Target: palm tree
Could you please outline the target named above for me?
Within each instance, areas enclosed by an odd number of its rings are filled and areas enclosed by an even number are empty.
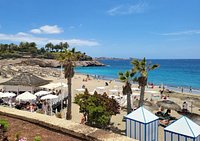
[[[48,42],[45,46],[45,48],[47,51],[48,53],[51,49],[52,52],[54,46],[51,42],[49,44]]]
[[[67,78],[68,90],[68,103],[67,101],[68,105],[67,108],[66,119],[69,120],[72,118],[71,113],[71,106],[72,98],[71,91],[72,79],[74,75],[74,65],[73,67],[74,54],[72,52],[66,51],[65,54],[66,54],[66,58],[64,64],[64,70],[65,78]]]
[[[133,81],[133,79],[134,73],[130,71],[126,71],[125,73],[120,72],[119,75],[119,79],[124,82],[125,82],[125,86],[123,86],[123,92],[122,90],[123,95],[127,95],[127,114],[128,114],[132,111],[131,106],[131,97],[130,97],[132,93],[131,86],[131,81]]]
[[[144,97],[145,87],[147,84],[149,70],[150,71],[155,69],[160,66],[158,64],[154,64],[152,65],[151,63],[147,63],[146,60],[145,56],[140,62],[138,59],[134,59],[131,63],[133,64],[132,72],[137,75],[135,77],[135,82],[136,80],[141,88],[140,97],[140,98],[138,107],[142,106],[144,101]]]

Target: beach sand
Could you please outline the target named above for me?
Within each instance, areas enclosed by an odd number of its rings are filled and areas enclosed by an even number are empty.
[[[90,76],[91,80],[86,81],[88,82],[83,81],[84,78],[85,80],[87,76],[86,75],[78,74],[76,73],[72,80],[72,97],[73,99],[75,95],[79,93],[76,89],[80,89],[84,84],[88,91],[90,92],[95,91],[93,90],[97,88],[95,87],[106,87],[107,93],[109,89],[116,89],[116,87],[117,85],[120,90],[122,88],[123,84],[122,82],[115,81],[111,81],[111,83],[109,83],[109,80],[103,80],[95,79],[91,77]],[[125,122],[122,121],[124,115],[125,116],[126,115],[126,111],[121,110],[120,113],[115,116],[112,116],[111,122],[113,122],[115,127],[116,127],[122,131],[123,134],[125,130]],[[174,94],[167,94],[165,95],[169,95],[170,100],[174,101],[182,107],[183,100],[180,100],[181,97],[190,95],[196,97],[200,97],[200,95],[182,94],[176,93],[172,93]],[[80,118],[81,120],[82,115],[83,114],[79,113],[79,106],[73,103],[72,104],[72,120],[75,122],[80,123]],[[54,82],[60,82],[67,83],[67,80],[63,78],[62,79],[53,77],[46,77],[45,79],[51,80]],[[159,127],[159,141],[165,140],[164,139],[163,133],[164,135],[163,127]],[[178,112],[172,111],[171,115],[176,117],[178,118],[182,116],[177,113]],[[200,114],[199,108],[195,107],[193,109],[194,114],[195,113]],[[6,81],[10,79],[6,79],[0,78],[0,83]],[[148,89],[150,90],[154,90],[158,91],[161,90],[157,87],[153,88],[155,89]],[[64,109],[62,114],[65,115],[66,109]],[[109,86],[105,86],[105,82],[108,82]],[[135,84],[131,86],[133,87],[137,87],[138,85]],[[148,96],[150,95],[145,95],[146,98],[150,97]],[[154,113],[157,111],[153,111]]]

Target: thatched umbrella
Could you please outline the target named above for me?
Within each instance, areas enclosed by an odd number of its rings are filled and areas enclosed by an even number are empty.
[[[200,115],[199,114],[187,112],[188,113],[179,113],[187,117],[199,125],[200,125]]]
[[[159,109],[157,105],[149,101],[144,101],[143,106],[147,109],[151,111],[158,110]],[[139,100],[135,100],[132,104],[137,107],[139,103]]]
[[[181,109],[181,107],[179,105],[172,101],[168,100],[164,100],[162,101],[158,101],[156,104],[160,107],[162,107],[166,109],[172,109],[170,110],[180,111]]]
[[[0,85],[10,85],[19,86],[17,85],[26,86],[32,86],[36,87],[47,84],[51,81],[47,80],[45,80],[34,75],[30,73],[26,72],[23,72],[18,75],[12,78],[12,79],[2,83],[0,83]]]

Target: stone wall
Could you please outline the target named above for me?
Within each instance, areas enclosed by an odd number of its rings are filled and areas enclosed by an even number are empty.
[[[19,110],[12,108],[2,107],[1,105],[0,110],[0,115],[8,116],[30,122],[44,127],[54,130],[58,132],[62,132],[64,134],[72,135],[72,136],[86,140],[93,141],[93,140],[102,141],[137,141],[127,137],[117,134],[99,129],[91,127],[63,119],[61,119],[51,116],[49,116],[37,113],[33,113],[25,111]]]

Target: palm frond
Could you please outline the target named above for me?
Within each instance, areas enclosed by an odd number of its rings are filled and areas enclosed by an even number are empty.
[[[157,64],[155,64],[151,66],[151,70],[153,70],[159,67],[159,65]]]
[[[126,81],[126,77],[122,75],[118,77],[120,78],[119,79],[122,81]]]
[[[129,78],[130,74],[129,71],[126,71],[125,74],[126,78]]]
[[[118,73],[120,76],[124,74],[121,72]]]

